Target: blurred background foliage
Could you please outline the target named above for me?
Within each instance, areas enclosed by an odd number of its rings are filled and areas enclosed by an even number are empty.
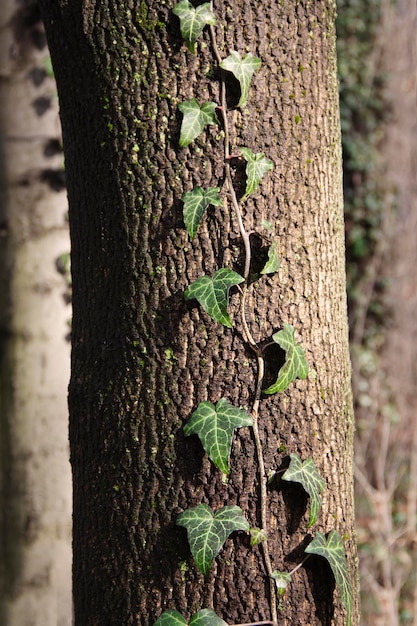
[[[416,249],[417,233],[403,225],[404,213],[412,214],[415,198],[405,212],[400,202],[401,190],[393,183],[392,170],[397,171],[405,156],[387,151],[387,130],[398,126],[398,100],[410,96],[397,90],[399,84],[387,70],[387,57],[402,55],[401,46],[412,48],[415,63],[415,2],[411,0],[337,0],[338,9],[337,30],[338,62],[343,153],[349,319],[356,421],[355,459],[357,532],[359,547],[362,599],[361,625],[370,626],[417,625],[417,435],[415,403],[417,390],[412,389],[407,398],[401,377],[407,367],[400,362],[411,358],[413,348],[407,348],[407,355],[392,338],[402,333],[411,345],[415,334],[413,322],[399,329],[398,309],[407,309],[415,298],[415,281],[407,283],[409,293],[407,302],[394,298],[402,292],[391,287],[397,277],[395,263],[411,252],[404,239],[413,240],[410,250]],[[415,66],[410,68],[405,52],[399,66],[406,72],[411,69],[414,78],[404,77],[411,93],[415,91]],[[416,123],[414,119],[404,120],[411,136]],[[411,373],[406,380],[415,386],[415,374]],[[410,273],[410,262],[401,264]],[[416,186],[403,179],[410,189]],[[397,104],[397,110],[393,111],[393,102]]]
[[[338,0],[337,37],[341,119],[344,166],[344,188],[349,306],[353,339],[362,340],[355,326],[362,317],[359,311],[364,305],[363,299],[367,294],[364,285],[369,276],[369,267],[378,251],[378,245],[384,236],[384,209],[386,194],[384,179],[384,164],[378,151],[383,137],[383,124],[389,119],[389,110],[384,99],[384,90],[387,79],[381,68],[380,31],[383,0]],[[385,287],[382,279],[379,284],[373,285],[375,293],[369,305],[371,313],[381,322],[383,318],[381,304],[375,295]]]

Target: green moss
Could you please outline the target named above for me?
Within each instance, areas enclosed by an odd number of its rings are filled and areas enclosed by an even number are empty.
[[[149,32],[153,32],[157,27],[162,28],[165,26],[164,22],[149,17],[149,10],[147,2],[143,1],[139,3],[135,16],[135,20],[137,25],[144,30]]]

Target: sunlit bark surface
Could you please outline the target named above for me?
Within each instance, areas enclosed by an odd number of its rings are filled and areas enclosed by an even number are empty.
[[[237,292],[232,296],[230,310],[235,325],[232,331],[212,322],[196,304],[184,302],[184,289],[202,273],[211,274],[225,264],[242,272],[243,252],[237,225],[225,194],[225,206],[211,209],[197,236],[191,242],[183,226],[181,195],[195,186],[221,185],[224,169],[221,130],[211,126],[191,147],[180,150],[178,102],[192,98],[219,101],[219,83],[208,31],[193,57],[180,42],[178,19],[172,15],[173,2],[62,2],[46,0],[42,3],[59,92],[67,169],[73,261],[73,349],[70,391],[70,435],[74,482],[74,604],[76,626],[135,624],[151,625],[165,608],[175,608],[188,617],[199,608],[212,608],[230,624],[270,619],[264,562],[258,548],[250,549],[248,537],[237,535],[226,544],[205,581],[194,567],[182,530],[174,526],[177,514],[204,501],[215,509],[226,503],[240,505],[253,526],[259,525],[257,468],[252,437],[242,429],[233,445],[229,483],[210,464],[195,438],[185,439],[182,426],[200,401],[225,397],[238,407],[252,404],[256,361],[242,343]],[[260,3],[240,1],[216,3],[218,46],[223,57],[232,49],[259,55],[264,64],[254,79],[247,110],[230,112],[232,143],[265,153],[276,165],[273,173],[244,207],[245,228],[267,236],[263,220],[270,222],[282,259],[281,272],[250,287],[247,316],[256,341],[265,342],[286,322],[295,326],[311,367],[309,380],[295,383],[287,393],[262,399],[259,419],[267,469],[280,468],[290,452],[313,456],[328,485],[318,528],[324,532],[336,527],[345,539],[355,588],[355,557],[352,496],[352,421],[345,295],[340,137],[335,59],[333,1]],[[279,619],[282,624],[343,624],[345,616],[326,564],[313,558],[296,574]],[[309,521],[302,494],[270,489],[270,547],[274,568],[289,569],[299,563]],[[254,235],[253,271],[259,271],[262,237]],[[273,354],[267,353],[268,377],[277,369]]]

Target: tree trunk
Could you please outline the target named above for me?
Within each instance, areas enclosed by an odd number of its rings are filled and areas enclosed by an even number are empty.
[[[239,430],[232,447],[231,474],[227,483],[206,457],[197,439],[184,437],[183,426],[200,401],[227,398],[234,406],[251,406],[255,394],[257,361],[244,340],[238,308],[241,295],[233,293],[230,308],[233,330],[212,321],[195,301],[185,302],[184,290],[203,273],[210,275],[224,265],[243,273],[244,253],[228,194],[222,192],[224,207],[212,207],[193,241],[183,226],[181,195],[195,186],[221,186],[224,176],[223,141],[219,127],[211,126],[187,148],[180,148],[178,102],[192,99],[220,102],[219,74],[207,28],[193,56],[181,42],[178,19],[172,14],[173,3],[71,2],[41,1],[59,92],[67,170],[73,266],[73,344],[70,392],[70,436],[74,486],[74,599],[76,624],[152,624],[166,608],[177,609],[188,618],[201,608],[212,608],[229,623],[272,619],[268,599],[269,582],[260,548],[251,546],[242,532],[228,540],[204,581],[191,559],[183,530],[174,525],[178,513],[203,502],[215,509],[226,504],[240,506],[252,526],[259,526],[259,479],[254,442],[249,428]],[[278,273],[249,286],[247,317],[256,342],[263,345],[285,322],[294,325],[310,364],[310,376],[281,394],[261,397],[259,424],[267,471],[282,468],[290,452],[313,457],[327,485],[317,528],[324,532],[336,527],[344,538],[355,592],[356,578],[352,493],[352,418],[345,293],[340,137],[334,39],[334,2],[215,3],[217,45],[223,58],[233,49],[260,56],[263,65],[253,79],[248,108],[230,112],[231,144],[267,154],[276,168],[244,206],[245,229],[252,231],[253,272],[260,272],[266,219],[280,248],[281,267]],[[314,557],[295,573],[278,619],[281,624],[343,624],[346,617],[325,561]],[[290,570],[302,560],[309,531],[304,495],[278,486],[268,490],[269,542],[273,568]],[[277,370],[274,350],[267,350],[267,385]]]
[[[45,69],[48,51],[39,9],[35,3],[7,0],[2,3],[0,38],[0,420],[0,622],[3,626],[70,626],[72,621],[71,568],[71,473],[69,462],[67,390],[69,377],[68,319],[72,313],[63,297],[67,286],[55,267],[57,258],[69,249],[67,213],[68,207],[64,186],[59,117],[54,82]]]

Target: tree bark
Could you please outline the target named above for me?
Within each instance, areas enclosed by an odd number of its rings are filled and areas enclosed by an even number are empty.
[[[220,102],[218,72],[207,28],[194,56],[181,43],[178,20],[172,13],[173,4],[42,0],[44,16],[59,91],[70,206],[73,279],[73,343],[70,394],[70,434],[74,487],[74,599],[76,624],[152,624],[165,608],[175,608],[188,618],[200,608],[212,608],[230,623],[270,619],[267,578],[261,552],[242,534],[235,534],[225,545],[205,581],[194,567],[182,529],[175,526],[177,514],[204,501],[215,509],[225,504],[239,504],[252,526],[259,526],[259,483],[254,444],[250,432],[241,428],[233,442],[230,477],[226,485],[194,438],[185,439],[182,427],[200,401],[225,397],[236,406],[250,406],[255,392],[256,360],[244,342],[238,313],[239,293],[232,294],[230,309],[235,328],[230,330],[212,322],[194,302],[186,303],[183,292],[192,281],[225,265],[243,272],[243,248],[228,196],[223,192],[224,207],[211,208],[196,237],[191,241],[183,226],[181,195],[195,185],[214,186],[223,183],[224,167],[220,128],[212,126],[187,148],[178,148],[180,122],[178,103],[192,98]],[[262,397],[259,422],[267,470],[280,469],[291,452],[313,457],[327,483],[318,528],[324,532],[336,527],[345,538],[355,593],[356,573],[352,494],[352,417],[345,295],[340,134],[335,58],[334,2],[273,2],[265,4],[239,1],[215,3],[217,43],[223,58],[233,49],[258,55],[264,64],[253,80],[248,109],[231,112],[232,144],[265,153],[275,164],[274,171],[244,206],[245,227],[261,234],[252,236],[254,273],[261,269],[263,219],[271,223],[282,261],[279,274],[252,284],[246,313],[256,341],[265,344],[285,322],[295,326],[310,363],[310,376],[278,396]],[[313,557],[295,575],[278,620],[283,624],[343,624],[345,615],[325,561]],[[269,489],[270,548],[274,568],[289,570],[301,561],[309,521],[302,494],[280,488]],[[267,383],[277,370],[274,351],[267,351]]]

